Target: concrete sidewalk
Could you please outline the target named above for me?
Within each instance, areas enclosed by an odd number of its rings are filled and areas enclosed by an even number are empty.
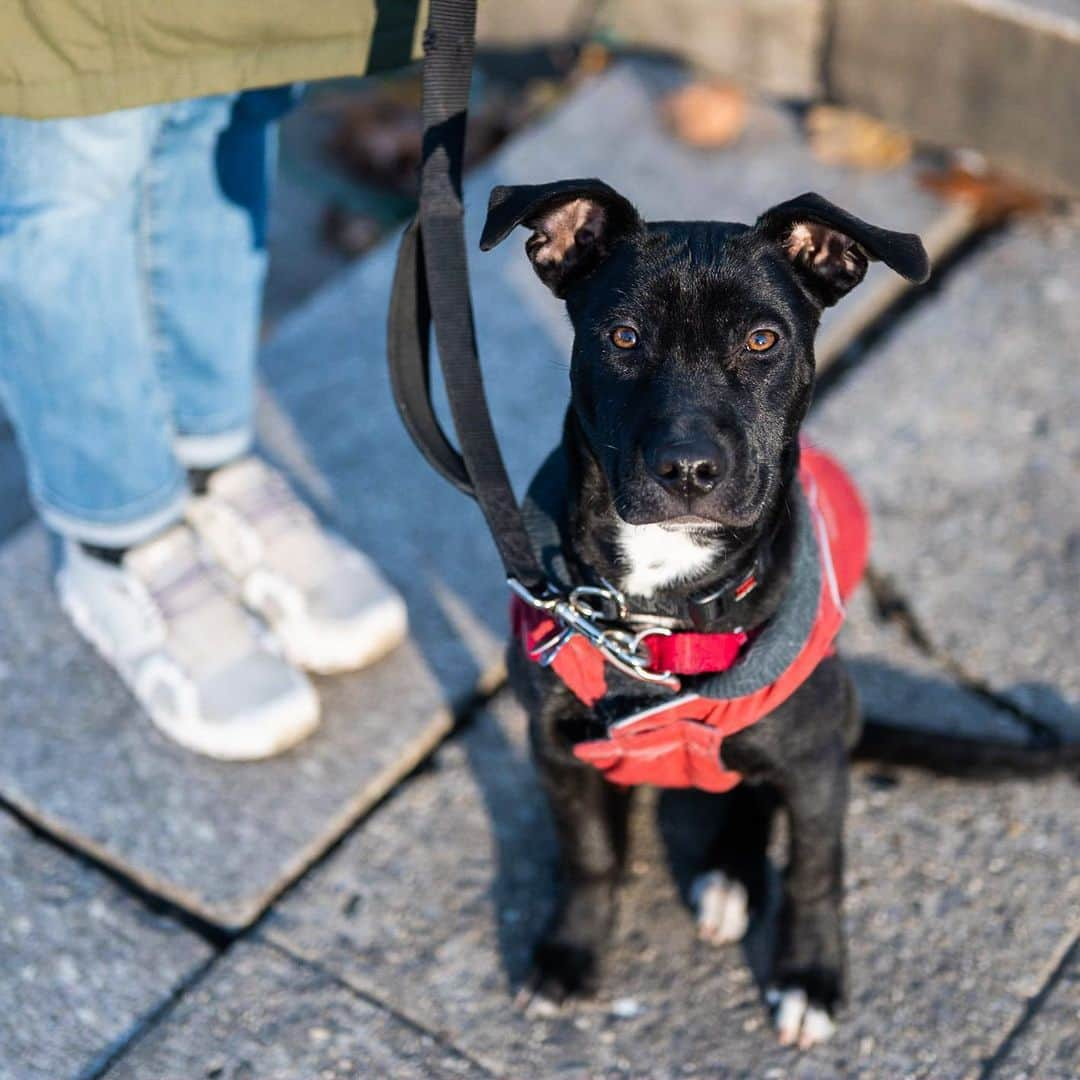
[[[849,900],[853,998],[835,1042],[804,1056],[775,1046],[759,988],[772,922],[755,925],[743,949],[713,951],[695,940],[683,885],[703,840],[696,796],[646,794],[613,963],[598,999],[530,1024],[510,1007],[533,937],[551,908],[554,851],[546,814],[527,761],[521,714],[497,687],[506,603],[495,554],[475,509],[428,470],[400,430],[384,378],[383,322],[394,250],[391,243],[342,272],[281,324],[265,351],[261,438],[324,512],[377,559],[411,602],[413,641],[365,675],[321,683],[328,723],[309,744],[269,765],[233,768],[195,759],[162,741],[64,622],[49,595],[47,540],[33,525],[0,548],[0,871],[0,1077],[266,1078],[352,1077],[1075,1076],[1078,801],[1074,779],[960,780],[861,763],[849,823]],[[811,432],[854,468],[875,514],[874,586],[857,597],[845,636],[869,716],[894,730],[936,732],[1016,748],[1076,740],[1079,685],[1067,644],[1079,639],[1077,542],[1069,492],[1080,467],[1080,383],[1070,347],[1080,336],[1080,218],[1018,223],[977,248],[835,381],[812,413]],[[676,144],[653,115],[655,98],[682,77],[666,66],[625,65],[598,78],[468,179],[469,232],[474,245],[491,185],[579,175],[603,175],[651,216],[745,219],[802,190],[815,189],[874,222],[921,232],[941,256],[971,229],[967,212],[939,203],[916,183],[917,165],[874,176],[824,166],[811,157],[792,114],[760,105],[748,137],[729,150],[705,154]],[[566,396],[567,324],[513,240],[472,262],[480,339],[499,431],[519,489],[555,439]],[[825,367],[895,298],[893,279],[880,266],[823,328]],[[440,748],[455,712],[468,723]]]

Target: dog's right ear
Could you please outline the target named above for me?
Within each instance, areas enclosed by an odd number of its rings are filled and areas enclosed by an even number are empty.
[[[871,260],[881,260],[894,271],[913,283],[922,284],[930,277],[930,262],[918,235],[892,231],[865,222],[815,193],[810,192],[772,208],[759,217],[755,228],[769,239],[780,244],[804,284],[821,305],[830,307],[862,281]]]
[[[480,246],[485,252],[499,243],[519,224],[534,230],[526,243],[526,251],[538,276],[558,297],[564,297],[573,284],[593,271],[621,238],[641,227],[641,220],[633,206],[610,186],[597,179],[576,179],[538,185],[498,186],[492,190]]]

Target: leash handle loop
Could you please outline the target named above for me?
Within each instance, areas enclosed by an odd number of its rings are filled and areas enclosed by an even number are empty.
[[[403,236],[395,275],[388,322],[388,358],[395,401],[406,428],[429,463],[460,490],[477,500],[508,574],[537,596],[544,592],[546,580],[530,540],[501,455],[490,416],[476,345],[465,244],[462,180],[468,99],[475,42],[476,0],[431,0],[423,69],[423,153],[418,214]],[[461,451],[455,450],[437,418],[431,398],[430,335],[432,325],[454,428]]]

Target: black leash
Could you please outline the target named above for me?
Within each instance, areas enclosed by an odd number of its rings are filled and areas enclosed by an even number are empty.
[[[476,0],[431,0],[429,25],[424,37],[423,94],[423,150],[418,214],[403,236],[393,283],[388,326],[388,353],[391,381],[398,410],[415,443],[432,466],[459,489],[479,502],[509,578],[539,597],[547,585],[509,481],[490,418],[476,346],[466,258],[462,180],[467,108],[475,43]],[[435,413],[431,399],[430,334],[432,324],[460,453],[450,443]]]

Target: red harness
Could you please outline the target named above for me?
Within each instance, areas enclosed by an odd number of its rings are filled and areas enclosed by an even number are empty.
[[[746,696],[722,699],[687,693],[612,724],[607,738],[575,744],[574,755],[601,770],[609,781],[625,785],[647,783],[663,787],[693,787],[716,792],[729,790],[740,782],[741,775],[724,767],[720,754],[723,739],[765,717],[795,692],[831,651],[844,617],[843,604],[861,578],[867,559],[869,540],[868,516],[853,482],[833,458],[805,444],[802,449],[799,476],[813,521],[821,565],[820,599],[812,628],[798,656],[773,682]],[[748,639],[744,632],[715,634],[683,633],[645,638],[653,669],[688,675],[727,671],[740,658]],[[601,651],[577,634],[560,647],[550,667],[583,703],[592,706],[607,693],[605,660]],[[512,630],[531,659],[539,661],[544,646],[559,629],[552,617],[514,597],[511,603]],[[739,589],[754,587],[748,580]]]

